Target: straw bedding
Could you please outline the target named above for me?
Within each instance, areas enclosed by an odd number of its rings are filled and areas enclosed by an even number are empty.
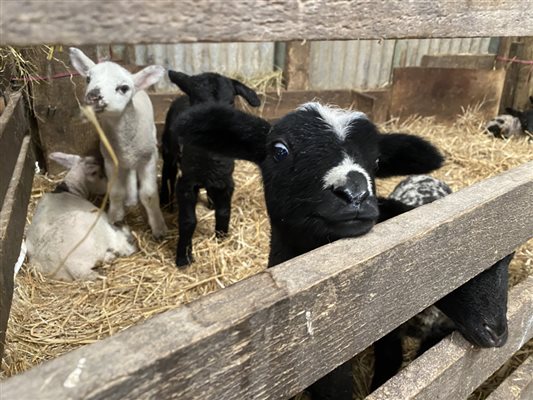
[[[3,378],[10,376],[83,345],[91,343],[116,333],[142,320],[228,286],[262,270],[266,265],[269,243],[269,225],[265,209],[260,177],[256,167],[246,162],[238,162],[235,173],[236,189],[232,206],[230,234],[225,240],[217,241],[214,235],[214,212],[206,208],[205,193],[197,207],[198,226],[193,240],[195,263],[187,269],[177,270],[174,261],[177,233],[176,214],[166,212],[165,216],[170,229],[168,237],[162,242],[153,241],[140,208],[131,210],[126,221],[133,229],[140,251],[130,257],[119,259],[98,269],[103,278],[93,282],[62,283],[43,277],[25,265],[16,278],[13,303],[7,335],[6,353],[1,368]],[[493,139],[482,134],[483,122],[474,110],[468,110],[451,126],[437,124],[430,118],[413,118],[401,124],[393,120],[382,127],[384,131],[400,131],[420,134],[434,143],[446,154],[446,165],[433,175],[446,181],[455,191],[533,159],[533,144],[526,139],[507,141]],[[519,248],[511,267],[511,283],[515,284],[533,273],[533,240]],[[531,341],[484,388],[473,395],[472,399],[480,399],[529,354],[533,354],[533,342]],[[44,192],[50,191],[58,180],[38,174],[35,179],[28,219],[29,223],[36,203]],[[367,351],[358,357],[357,369],[363,372],[364,378],[357,379],[357,385],[364,389],[368,384],[371,368],[371,352]],[[378,192],[382,195],[387,195],[401,178],[379,181]]]

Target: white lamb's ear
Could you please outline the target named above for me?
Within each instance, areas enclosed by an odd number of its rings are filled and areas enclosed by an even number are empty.
[[[54,152],[50,154],[49,153],[49,158],[54,161],[58,163],[68,169],[70,169],[75,165],[81,161],[81,157],[77,155],[64,153],[62,152]]]
[[[89,71],[95,64],[91,59],[84,54],[81,50],[77,48],[72,47],[68,49],[71,62],[75,69],[83,76],[87,76]]]
[[[134,85],[137,90],[145,90],[150,86],[158,82],[163,76],[165,72],[165,68],[161,66],[157,65],[152,65],[145,68],[133,75]]]

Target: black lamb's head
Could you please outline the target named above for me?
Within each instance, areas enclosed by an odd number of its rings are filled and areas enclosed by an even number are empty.
[[[180,88],[189,98],[190,105],[196,105],[209,102],[215,102],[232,106],[234,105],[235,98],[238,94],[245,99],[251,106],[256,107],[260,105],[260,101],[256,93],[250,88],[237,80],[226,77],[217,73],[209,72],[196,75],[190,75],[180,72],[169,70],[168,74],[170,80]]]
[[[437,306],[449,317],[454,321],[462,335],[470,342],[481,347],[502,347],[506,342],[508,337],[507,312],[508,280],[508,267],[514,253],[507,256],[437,302]]]
[[[375,190],[375,178],[396,175],[427,172],[441,166],[443,158],[432,145],[420,138],[404,134],[381,134],[376,127],[363,113],[332,108],[314,102],[307,103],[285,116],[272,126],[265,120],[231,108],[215,105],[193,107],[181,116],[178,122],[183,142],[229,157],[250,160],[259,165],[262,171],[267,208],[273,229],[290,238],[291,242],[302,242],[301,250],[306,251],[339,238],[358,236],[368,232],[378,220],[378,207]]]

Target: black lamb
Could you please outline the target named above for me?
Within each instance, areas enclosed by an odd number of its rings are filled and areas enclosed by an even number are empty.
[[[184,144],[197,146],[222,156],[248,160],[256,163],[261,168],[267,209],[271,225],[271,245],[268,266],[273,266],[338,239],[363,235],[373,227],[379,218],[378,202],[375,189],[375,178],[428,172],[441,166],[443,159],[435,147],[423,139],[408,134],[381,134],[373,123],[362,113],[332,108],[314,102],[304,104],[272,125],[265,120],[223,105],[208,105],[193,107],[182,114],[176,124]],[[312,385],[309,389],[314,399],[351,399],[353,386],[352,374],[346,363]]]
[[[506,314],[507,310],[508,266],[514,254],[507,256],[486,270],[441,299],[437,303],[418,314],[379,340],[374,344],[375,364],[371,390],[375,390],[398,372],[403,362],[402,340],[406,337],[412,337],[420,341],[416,354],[417,357],[430,348],[456,329],[471,343],[480,347],[499,347],[505,345],[508,335]],[[407,208],[415,208],[432,202],[450,194],[451,190],[447,184],[429,176],[421,175],[407,178],[398,184],[387,200],[394,200],[398,202],[387,202],[387,213],[381,216],[379,220],[384,220],[407,211]]]
[[[163,165],[162,172],[162,183],[160,197],[162,205],[171,205],[176,188],[179,214],[179,236],[176,255],[176,263],[178,267],[185,266],[192,262],[192,239],[197,222],[195,209],[200,188],[205,188],[209,199],[214,205],[216,225],[215,230],[217,237],[223,237],[228,233],[231,209],[231,200],[234,189],[233,173],[235,164],[233,159],[187,145],[180,146],[178,138],[180,132],[175,123],[183,106],[183,102],[179,97],[171,105],[166,117],[162,141]],[[260,100],[254,91],[240,82],[215,73],[206,73],[190,76],[180,72],[169,70],[168,74],[171,81],[187,94],[191,106],[208,103],[215,103],[233,106],[236,95],[242,96],[252,107],[260,106]],[[181,171],[176,187],[176,178],[179,164]]]

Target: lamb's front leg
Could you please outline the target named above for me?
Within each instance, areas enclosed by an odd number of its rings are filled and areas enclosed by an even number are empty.
[[[157,239],[161,239],[166,235],[167,229],[160,207],[157,186],[157,176],[156,167],[157,153],[154,153],[148,162],[140,166],[137,171],[140,184],[140,199],[147,213],[148,221],[152,231],[153,236]]]
[[[115,173],[115,167],[111,160],[105,159],[105,168],[109,181],[108,185],[109,195],[109,204],[108,217],[111,223],[116,224],[114,223],[121,222],[124,218],[124,203],[127,192],[128,171],[119,167],[117,178],[113,183],[113,177]]]

